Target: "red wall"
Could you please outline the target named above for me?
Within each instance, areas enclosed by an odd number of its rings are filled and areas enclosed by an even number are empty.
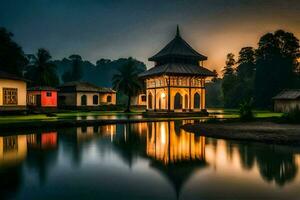
[[[57,91],[48,91],[52,93],[52,96],[51,97],[47,97],[47,91],[41,91],[41,103],[42,107],[57,107]]]

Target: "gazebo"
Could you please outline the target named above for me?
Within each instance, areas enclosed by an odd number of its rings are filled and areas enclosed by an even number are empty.
[[[213,77],[215,74],[211,71],[203,67],[203,62],[208,58],[194,50],[180,35],[179,27],[177,25],[177,30],[175,38],[164,47],[163,49],[153,56],[149,58],[149,61],[155,62],[155,66],[139,75],[145,81],[146,85],[147,111],[164,112],[197,112],[205,110],[205,79],[208,77]]]

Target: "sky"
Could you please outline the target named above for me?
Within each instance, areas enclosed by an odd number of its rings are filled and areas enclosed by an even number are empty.
[[[273,32],[278,29],[283,29],[294,33],[296,37],[300,38],[300,0],[187,0],[0,0],[0,26],[5,27],[14,34],[14,40],[21,45],[25,53],[35,53],[38,48],[45,48],[49,50],[55,60],[74,54],[78,54],[94,63],[101,58],[117,59],[121,57],[133,57],[144,62],[149,69],[154,64],[147,60],[162,48],[175,36],[176,27],[178,23],[183,38],[196,50],[209,58],[204,65],[211,70],[215,69],[220,71],[224,65],[226,54],[232,52],[236,54],[242,47],[249,46],[257,47],[259,37],[268,32]]]

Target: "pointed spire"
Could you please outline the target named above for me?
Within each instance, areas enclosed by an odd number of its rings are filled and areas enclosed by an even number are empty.
[[[180,37],[180,34],[179,25],[177,25],[176,36],[176,37]]]

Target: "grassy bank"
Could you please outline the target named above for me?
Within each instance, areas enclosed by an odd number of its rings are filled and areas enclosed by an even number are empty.
[[[38,114],[22,115],[18,115],[0,116],[0,124],[7,124],[24,123],[29,122],[27,123],[46,121],[51,122],[59,120],[69,120],[76,119],[80,117],[85,118],[83,117],[87,117],[116,116],[129,116],[141,114],[141,112],[123,113],[125,112],[117,111],[93,111],[89,112],[77,111],[71,111],[69,112],[55,113],[55,116],[48,116],[45,114]]]
[[[210,116],[213,116],[217,118],[227,118],[225,119],[239,118],[239,110],[237,109],[233,109],[213,108],[209,108],[207,109],[210,114]],[[253,111],[255,119],[256,118],[269,118],[280,117],[284,114],[282,113],[280,113],[272,112],[268,110],[255,110]]]
[[[48,116],[45,114],[18,115],[12,116],[0,116],[0,128],[1,132],[5,130],[15,130],[43,128],[51,127],[52,128],[68,126],[98,125],[106,124],[111,123],[123,123],[146,122],[155,121],[178,120],[182,120],[186,119],[191,120],[206,120],[212,118],[237,120],[239,118],[238,114],[238,110],[230,109],[209,109],[210,114],[209,118],[196,116],[182,117],[164,117],[160,118],[152,117],[143,118],[141,114],[143,113],[139,110],[130,113],[126,113],[119,111],[92,111],[88,112],[80,111],[72,111],[56,113],[56,114],[52,116]],[[278,117],[282,115],[279,113],[274,113],[266,111],[255,111],[256,117],[260,119],[267,119],[271,117]]]
[[[185,131],[196,133],[194,134],[210,137],[216,138],[237,140],[250,141],[277,144],[296,145],[300,144],[300,124],[280,124],[266,120],[263,120],[251,122],[242,122],[235,120],[230,121],[232,122],[205,123],[197,124],[187,124],[182,127]]]

